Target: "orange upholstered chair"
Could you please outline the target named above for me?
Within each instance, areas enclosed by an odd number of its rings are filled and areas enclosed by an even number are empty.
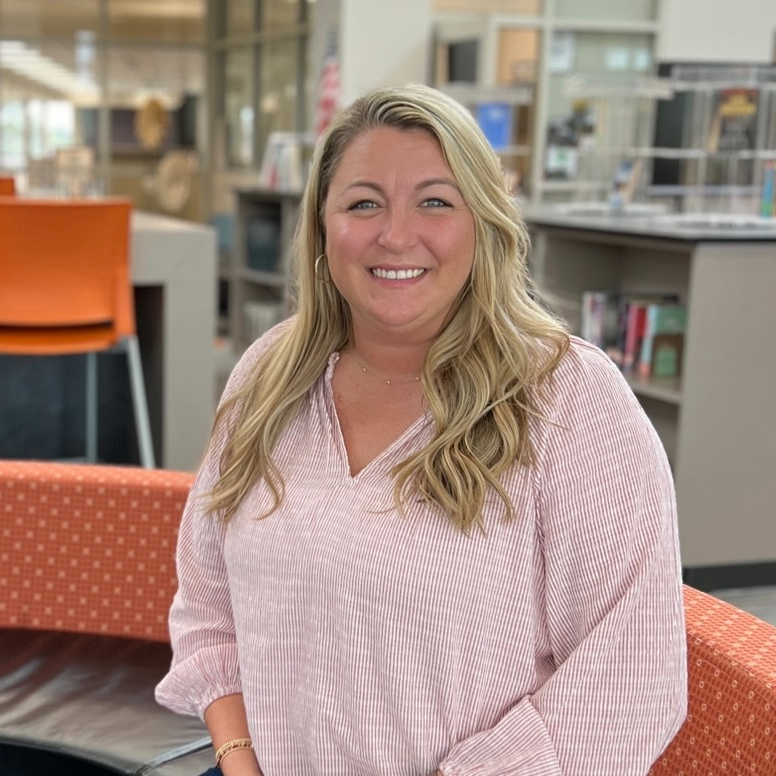
[[[154,688],[170,668],[169,611],[177,586],[175,555],[180,518],[194,478],[194,473],[124,466],[0,460],[0,641],[0,776],[62,776],[66,773],[165,776],[203,773],[214,764],[212,743],[204,722],[163,709],[154,700]]]
[[[177,585],[175,559],[178,525],[194,476],[188,472],[122,466],[0,460],[0,517],[3,529],[2,548],[9,553],[0,566],[0,628],[21,628],[130,637],[168,642],[168,613]]]
[[[0,196],[14,196],[16,193],[15,179],[12,177],[0,176]]]
[[[131,201],[122,199],[86,200],[41,200],[0,196],[0,353],[26,355],[87,354],[87,461],[97,461],[97,352],[115,348],[123,349],[127,353],[141,465],[150,468],[155,465],[149,417],[135,322],[134,299],[129,266]]]
[[[717,776],[739,774],[776,775],[776,628],[733,606],[685,586],[685,601],[689,680],[689,703],[687,720],[675,738],[650,771],[650,776]]]

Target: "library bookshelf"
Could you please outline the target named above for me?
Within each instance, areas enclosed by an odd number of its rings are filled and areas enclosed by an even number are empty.
[[[596,215],[569,216],[546,206],[525,207],[523,214],[532,237],[530,271],[540,297],[579,332],[582,294],[591,289],[633,293],[673,293],[688,307],[681,378],[650,379],[634,374],[626,377],[663,441],[675,475],[683,563],[686,569],[738,569],[757,568],[771,575],[776,571],[776,404],[776,347],[773,336],[776,326],[776,224],[763,222],[750,229],[704,227],[697,219],[692,225],[648,216]]]

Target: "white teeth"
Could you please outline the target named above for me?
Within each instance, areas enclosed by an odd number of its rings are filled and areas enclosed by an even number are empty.
[[[422,275],[426,271],[423,269],[394,270],[386,270],[379,268],[371,269],[372,274],[381,279],[398,280],[402,280],[416,278]]]

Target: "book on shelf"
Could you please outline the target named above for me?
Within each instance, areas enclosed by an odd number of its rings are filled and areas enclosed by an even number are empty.
[[[763,180],[761,189],[760,208],[760,215],[764,218],[769,218],[773,217],[776,210],[776,162],[769,161],[764,163],[763,172]]]
[[[719,91],[717,101],[707,140],[707,149],[711,152],[737,152],[755,149],[758,121],[758,106],[759,90],[754,88],[730,88]]]
[[[644,335],[646,323],[646,311],[648,302],[640,299],[633,299],[627,302],[623,335],[622,360],[621,364],[623,371],[629,372],[634,370]]]
[[[620,335],[619,364],[624,372],[632,372],[638,369],[643,341],[646,333],[647,311],[650,304],[679,303],[678,295],[672,294],[655,293],[651,294],[630,294],[626,293],[621,296],[620,307]]]
[[[248,268],[268,272],[276,271],[280,250],[280,224],[277,218],[258,216],[248,218],[246,226],[246,261]]]
[[[583,293],[581,323],[581,337],[607,352],[614,360],[619,341],[619,311],[620,293],[611,291],[587,291]]]
[[[684,343],[684,333],[664,333],[655,335],[651,355],[651,376],[661,378],[679,377],[681,374]]]
[[[687,312],[676,294],[653,293],[649,294],[636,294],[620,292],[587,290],[583,292],[580,322],[580,336],[603,350],[625,372],[637,372],[642,375],[670,376],[670,364],[678,365],[674,375],[678,376],[681,363],[681,348],[677,349],[677,340],[683,336]],[[673,359],[670,352],[660,350],[660,369],[654,369],[656,343],[674,349]],[[672,337],[668,340],[657,339],[664,336]]]
[[[638,365],[638,370],[641,375],[647,377],[651,375],[667,377],[681,375],[681,358],[687,313],[685,305],[677,303],[653,303],[647,306],[645,329]],[[670,353],[659,353],[655,345],[667,346],[671,349],[679,349],[672,358]],[[673,371],[667,367],[672,363],[677,368]]]

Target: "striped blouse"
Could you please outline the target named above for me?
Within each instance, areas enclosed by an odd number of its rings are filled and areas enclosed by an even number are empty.
[[[423,446],[432,434],[431,421],[422,417],[356,476],[351,476],[330,387],[337,353],[277,446],[276,457],[287,487],[281,508],[264,520],[253,519],[271,502],[265,485],[255,486],[228,527],[204,516],[198,495],[214,483],[223,437],[215,435],[182,520],[178,552],[179,589],[171,611],[172,667],[157,689],[157,701],[179,713],[199,715],[219,696],[242,692],[257,756],[265,776],[425,776],[439,769],[448,776],[643,776],[679,728],[686,711],[686,666],[675,500],[670,469],[656,433],[616,367],[602,352],[574,338],[543,401],[545,420],[532,422],[535,466],[515,469],[502,479],[515,507],[515,518],[507,524],[495,499],[484,508],[484,528],[465,535],[427,505],[413,502],[403,518],[393,509],[391,467]],[[244,381],[269,340],[266,336],[249,349],[231,376],[226,396]]]

